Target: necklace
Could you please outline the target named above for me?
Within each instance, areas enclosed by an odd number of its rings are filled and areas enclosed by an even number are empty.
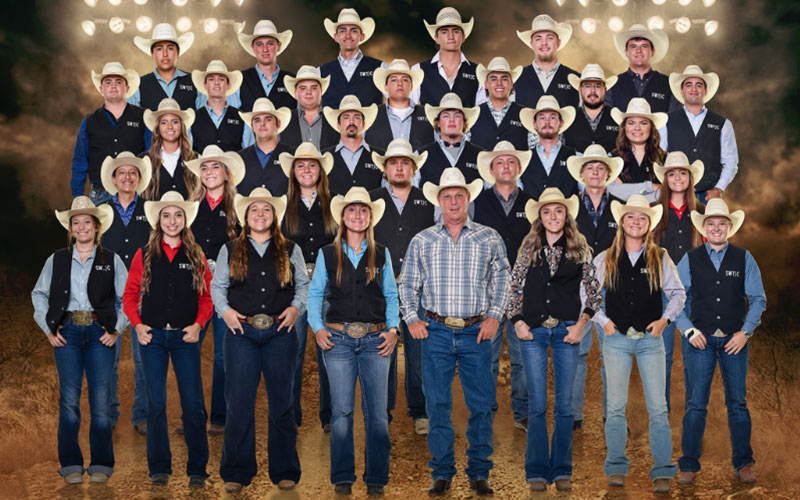
[[[83,250],[78,249],[77,251],[81,254],[85,254],[89,253],[94,249],[92,248],[93,249]]]

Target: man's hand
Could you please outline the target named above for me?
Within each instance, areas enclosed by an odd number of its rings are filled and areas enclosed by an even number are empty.
[[[380,355],[385,357],[390,355],[393,351],[397,343],[398,337],[398,333],[396,328],[390,328],[388,331],[382,332],[379,336],[385,338],[384,342],[377,346]]]
[[[427,329],[428,323],[422,320],[419,320],[408,325],[409,332],[414,339],[424,339],[428,337],[428,333]]]
[[[533,340],[533,335],[530,330],[529,326],[523,320],[519,320],[514,324],[515,332],[518,338],[522,340]]]
[[[724,348],[726,353],[730,355],[735,355],[739,354],[746,344],[748,339],[744,335],[744,331],[739,331],[734,333],[731,339],[725,344]]]
[[[690,339],[688,339],[690,344],[694,347],[701,350],[705,349],[707,344],[707,340],[705,336],[699,330],[695,329],[694,333]]]
[[[581,342],[583,332],[586,326],[582,326],[581,323],[576,323],[567,327],[567,335],[564,337],[563,342],[569,344],[576,344]]]
[[[496,334],[499,326],[499,322],[496,318],[488,317],[481,322],[479,333],[477,337],[477,343],[479,343],[483,340],[489,340],[493,338]]]
[[[706,192],[706,202],[711,199],[716,198],[721,198],[722,194],[722,190],[718,188],[714,188],[707,191]]]

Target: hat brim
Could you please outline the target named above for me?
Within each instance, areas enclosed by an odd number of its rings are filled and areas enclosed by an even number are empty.
[[[149,109],[145,109],[143,119],[146,125],[151,132],[155,132],[158,120],[162,115],[169,114],[174,114],[180,118],[187,131],[190,129],[195,119],[195,111],[191,107],[184,110],[166,109],[153,111]]]
[[[565,206],[570,216],[574,219],[578,216],[579,208],[579,200],[577,195],[573,195],[568,198],[564,198],[562,194],[562,197],[548,200],[538,201],[531,199],[526,202],[525,209],[525,213],[526,217],[531,224],[539,217],[540,210],[543,206],[555,203]]]
[[[604,82],[606,90],[607,91],[617,83],[618,79],[618,75],[613,75],[605,79],[593,78],[583,78],[578,75],[574,74],[569,74],[567,77],[569,83],[576,91],[580,92],[580,88],[581,84],[585,81],[600,81]]]
[[[567,23],[557,23],[556,26],[538,29],[533,29],[521,31],[516,31],[518,37],[529,49],[533,50],[531,46],[532,37],[536,32],[545,31],[550,31],[555,33],[559,37],[560,43],[557,52],[563,49],[571,39],[573,32],[572,26]]]
[[[476,76],[480,85],[483,87],[490,73],[509,73],[511,78],[512,82],[517,82],[516,81],[522,73],[523,67],[519,65],[509,71],[502,69],[491,69],[486,67],[479,63],[476,68]]]
[[[372,125],[377,117],[378,109],[377,105],[373,103],[369,106],[335,109],[327,106],[323,108],[323,113],[329,125],[335,130],[340,131],[338,120],[341,114],[348,111],[358,111],[364,116],[364,127],[362,131],[362,134],[368,130]]]
[[[241,86],[243,80],[243,76],[240,70],[228,71],[209,71],[193,70],[191,74],[192,81],[198,92],[207,95],[209,94],[204,87],[206,77],[211,74],[219,74],[224,75],[227,77],[231,87],[226,91],[226,97],[231,95],[238,91]]]
[[[203,163],[211,161],[215,161],[224,164],[230,172],[232,177],[231,182],[235,187],[245,178],[246,168],[244,162],[239,154],[230,150],[219,155],[213,155],[205,157],[199,157],[185,162],[185,166],[196,176],[200,179],[200,168]]]
[[[742,226],[745,216],[744,211],[740,209],[728,214],[714,213],[706,214],[702,214],[695,210],[691,212],[691,221],[696,230],[705,238],[707,237],[704,227],[705,220],[712,217],[721,217],[728,218],[731,222],[731,227],[728,233],[727,239],[732,238]]]
[[[287,152],[279,154],[279,161],[282,170],[286,177],[290,178],[292,168],[294,161],[299,159],[314,160],[318,161],[326,175],[328,175],[332,169],[334,160],[333,156],[330,152],[326,152],[318,156],[296,156]]]
[[[464,34],[463,42],[468,38],[472,31],[474,26],[474,17],[471,17],[467,23],[458,23],[436,24],[429,24],[427,21],[423,20],[425,26],[429,34],[434,41],[436,41],[436,36],[438,29],[443,27],[450,26],[456,26],[460,28]]]
[[[646,113],[634,113],[636,112],[629,113],[620,111],[618,108],[612,108],[611,113],[611,117],[617,124],[621,126],[627,117],[643,117],[649,119],[653,125],[657,130],[662,128],[668,123],[668,113],[658,112],[648,114]]]
[[[283,82],[289,94],[297,101],[296,90],[296,86],[298,82],[309,80],[317,81],[320,85],[320,96],[324,95],[329,86],[331,77],[329,76],[323,78],[319,77],[294,77],[286,75]]]
[[[418,171],[424,164],[428,157],[428,152],[424,151],[420,154],[407,153],[393,154],[388,153],[385,155],[381,155],[374,150],[371,154],[373,162],[383,171],[385,171],[385,164],[388,159],[401,157],[408,158],[413,161]]]
[[[628,206],[614,199],[611,203],[611,211],[616,223],[621,227],[622,225],[622,218],[627,213],[637,212],[642,213],[648,216],[650,221],[648,231],[652,231],[658,224],[663,214],[663,206],[661,205],[650,207]]]
[[[334,38],[336,31],[340,25],[351,25],[358,26],[364,35],[364,39],[359,42],[359,45],[366,43],[372,36],[375,30],[375,23],[374,19],[370,17],[367,17],[356,21],[335,22],[327,18],[324,21],[324,26],[330,37]]]
[[[152,175],[152,166],[149,156],[139,157],[115,157],[108,156],[102,163],[100,175],[102,184],[105,190],[112,196],[117,194],[118,190],[113,181],[114,173],[118,167],[128,165],[136,167],[139,172],[140,179],[135,189],[136,193],[141,194],[150,183]]]
[[[371,213],[370,226],[375,227],[382,217],[385,211],[385,202],[381,199],[373,201],[368,199],[368,200],[355,199],[347,200],[341,196],[336,196],[331,200],[330,205],[331,214],[337,225],[342,225],[342,214],[344,209],[349,205],[357,203],[363,204],[370,207]]]
[[[246,213],[249,206],[255,202],[266,202],[271,205],[276,216],[277,224],[272,226],[279,228],[286,211],[287,201],[286,194],[280,197],[268,196],[244,196],[237,193],[234,198],[234,207],[239,224],[244,227],[246,220]]]
[[[633,38],[643,38],[651,41],[654,48],[654,53],[650,60],[650,64],[657,64],[667,54],[669,47],[669,37],[665,31],[658,29],[644,29],[646,30],[637,29],[635,30],[629,30],[614,34],[613,38],[616,49],[620,56],[626,61],[628,61],[625,48],[628,41]]]
[[[562,123],[558,131],[559,136],[561,134],[571,126],[574,121],[577,112],[573,106],[565,106],[557,109],[545,109],[523,108],[520,112],[520,120],[525,128],[529,131],[539,135],[534,126],[536,114],[541,111],[555,111],[559,113]]]
[[[237,39],[244,50],[253,57],[257,57],[252,47],[253,42],[258,38],[267,37],[273,38],[281,44],[276,54],[276,58],[278,56],[288,48],[293,36],[292,30],[286,30],[280,33],[258,34],[237,33]]]
[[[581,176],[581,170],[586,163],[597,161],[604,163],[609,168],[609,176],[605,184],[607,186],[615,181],[621,172],[624,166],[624,160],[620,157],[596,156],[584,156],[580,157],[576,155],[567,158],[567,168],[571,176],[579,183],[586,184]]]
[[[693,184],[695,187],[700,181],[704,174],[704,163],[700,160],[696,160],[690,165],[680,165],[666,166],[655,163],[653,166],[654,172],[661,185],[665,182],[666,174],[668,170],[679,168],[687,170],[691,172]]]
[[[137,72],[131,69],[125,69],[124,74],[110,73],[101,73],[99,74],[92,71],[91,76],[95,87],[100,93],[103,78],[107,76],[122,76],[126,81],[128,86],[128,90],[125,95],[125,99],[132,97],[138,89],[140,85],[140,77]]]
[[[176,38],[146,38],[139,36],[134,36],[134,44],[143,52],[148,55],[151,55],[151,47],[156,43],[164,41],[175,43],[178,47],[179,51],[179,55],[183,55],[192,45],[195,39],[194,32],[186,32]]]
[[[476,198],[483,192],[484,183],[482,179],[474,179],[471,183],[446,185],[439,186],[431,182],[426,182],[423,186],[423,193],[428,201],[434,205],[439,207],[438,196],[439,192],[443,189],[455,187],[458,187],[466,189],[470,196],[470,202],[474,202]]]
[[[246,112],[239,111],[239,115],[246,124],[252,128],[252,120],[256,115],[265,114],[269,114],[275,117],[280,122],[276,133],[279,134],[287,128],[291,120],[292,115],[291,110],[287,107],[282,107],[274,110],[266,110]]]
[[[490,184],[496,184],[496,177],[491,173],[491,164],[498,156],[512,156],[516,157],[520,165],[519,177],[525,171],[532,157],[533,151],[529,150],[520,151],[516,150],[500,150],[498,151],[483,151],[478,153],[477,160],[477,166],[479,174],[484,181]]]
[[[441,112],[445,110],[452,109],[458,110],[462,112],[466,125],[466,130],[468,130],[474,126],[478,119],[480,114],[480,106],[470,107],[434,106],[429,104],[425,104],[425,114],[430,124],[434,126],[436,120]]]
[[[144,205],[144,209],[147,220],[151,227],[155,228],[158,223],[161,210],[170,206],[174,206],[182,209],[185,213],[186,227],[190,227],[194,221],[197,215],[199,207],[199,202],[195,201],[146,201]]]
[[[687,78],[694,77],[702,79],[706,85],[706,94],[702,102],[706,103],[713,99],[719,88],[720,81],[719,77],[716,73],[710,72],[711,73],[693,74],[687,74],[671,73],[669,77],[669,82],[670,88],[674,96],[680,103],[684,104],[684,99],[681,93],[681,88],[683,83]]]
[[[407,70],[403,69],[395,69],[378,67],[373,73],[373,82],[376,88],[382,93],[386,93],[385,87],[389,76],[393,74],[406,74],[411,80],[412,86],[411,93],[419,89],[424,78],[424,72],[420,69],[411,69]]]
[[[72,209],[61,211],[55,210],[55,214],[59,222],[66,230],[70,231],[70,221],[73,216],[82,214],[91,215],[97,218],[100,223],[98,230],[98,235],[101,235],[111,227],[114,218],[113,213],[113,208],[108,204],[103,204],[90,208]]]

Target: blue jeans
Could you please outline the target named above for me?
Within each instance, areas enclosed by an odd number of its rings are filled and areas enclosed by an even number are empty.
[[[91,188],[90,190],[89,197],[92,202],[96,207],[110,200],[113,197],[101,186],[96,186],[93,184],[91,184]]]
[[[293,389],[294,404],[293,409],[296,426],[300,426],[302,422],[302,415],[301,396],[303,381],[303,367],[309,333],[308,329],[307,312],[305,312],[295,320],[295,329],[298,340],[298,348]],[[320,403],[319,416],[320,422],[323,427],[331,422],[331,400],[328,376],[323,359],[323,350],[315,343],[317,360]],[[327,302],[323,302],[323,318],[327,307]]]
[[[521,351],[527,382],[530,404],[525,465],[526,482],[543,481],[549,483],[562,479],[569,479],[572,474],[572,421],[571,404],[573,383],[576,370],[579,348],[578,344],[567,344],[562,341],[567,334],[567,326],[575,325],[574,321],[560,322],[555,328],[538,327],[531,330],[534,340],[520,340]],[[548,347],[552,348],[554,383],[554,425],[551,444],[548,448],[547,407],[548,367]]]
[[[585,392],[587,373],[587,358],[593,342],[592,325],[597,333],[601,364],[600,372],[602,385],[602,404],[603,418],[606,418],[607,408],[607,388],[605,371],[602,365],[603,359],[602,349],[604,332],[598,323],[589,322],[584,330],[582,339],[579,345],[577,364],[572,391],[571,411],[574,421],[582,421],[584,417],[583,411],[585,396]]]
[[[226,424],[225,372],[223,350],[225,335],[228,328],[223,319],[214,311],[211,319],[204,327],[201,334],[201,338],[204,338],[209,326],[213,331],[213,340],[214,348],[211,402],[209,419],[211,424],[223,426]]]
[[[80,405],[83,375],[86,374],[91,419],[89,437],[91,459],[88,473],[99,472],[111,475],[114,465],[114,457],[112,439],[112,428],[108,400],[110,381],[114,357],[114,348],[104,346],[99,340],[104,331],[97,321],[88,326],[78,326],[67,320],[59,331],[66,341],[65,345],[54,349],[54,355],[59,381],[59,394],[58,456],[61,467],[58,472],[63,476],[76,472],[82,474],[84,470],[84,462],[79,443],[79,432],[81,420]]]
[[[207,414],[205,408],[201,372],[201,343],[187,343],[182,340],[184,332],[180,330],[160,330],[155,328],[151,330],[152,338],[149,344],[141,347],[141,355],[146,383],[148,412],[147,417],[147,456],[150,476],[172,473],[170,448],[166,414],[167,386],[167,370],[171,359],[179,391],[185,440],[188,450],[188,458],[186,472],[189,477],[208,477],[206,470],[209,455],[206,428]]]
[[[491,341],[475,342],[481,325],[477,324],[459,330],[450,329],[443,323],[430,320],[428,326],[428,337],[422,341],[422,360],[423,388],[426,400],[426,408],[429,420],[428,444],[432,457],[428,464],[431,469],[432,479],[450,480],[456,473],[454,453],[454,431],[451,418],[452,406],[452,384],[457,366],[461,375],[460,380],[469,413],[466,435],[469,443],[466,473],[471,481],[487,479],[493,466],[489,457],[493,451],[492,439],[493,419],[492,406],[496,398],[496,387],[491,370],[492,348]]]
[[[388,481],[391,443],[389,438],[387,405],[388,395],[387,387],[389,374],[390,356],[380,356],[377,346],[385,342],[379,333],[372,333],[358,340],[337,332],[333,332],[330,341],[335,345],[323,353],[323,359],[329,376],[332,408],[330,449],[331,457],[331,483],[352,483],[356,481],[353,436],[353,420],[356,377],[360,382],[365,429],[365,468],[363,480],[366,485],[386,485]]]
[[[701,350],[689,345],[684,362],[689,369],[691,384],[688,390],[692,393],[683,419],[682,450],[683,455],[679,460],[680,469],[695,472],[701,469],[699,460],[702,455],[702,442],[706,423],[707,409],[715,367],[718,361],[724,387],[729,430],[732,449],[732,465],[736,470],[754,463],[753,452],[750,444],[751,432],[751,419],[746,402],[746,378],[748,369],[749,351],[748,343],[737,355],[726,354],[724,347],[731,337],[706,337],[707,343],[705,349]]]
[[[297,431],[292,408],[292,392],[297,345],[297,336],[294,331],[283,329],[279,332],[276,323],[266,330],[260,330],[249,324],[242,324],[244,334],[233,334],[230,330],[224,335],[227,417],[220,470],[220,475],[224,481],[249,485],[257,472],[255,427],[255,406],[260,379],[263,374],[268,402],[268,472],[271,481],[276,484],[283,480],[299,481],[301,474],[300,464],[296,447]]]
[[[529,409],[528,396],[528,390],[525,371],[520,350],[520,341],[515,332],[514,326],[505,318],[500,322],[497,332],[491,341],[492,345],[492,372],[496,385],[499,372],[499,359],[502,353],[503,343],[503,333],[505,329],[510,360],[511,398],[511,405],[514,421],[519,422],[528,416]],[[496,400],[492,409],[496,413],[498,406]]]
[[[408,409],[407,415],[414,420],[421,418],[427,418],[425,406],[425,398],[422,386],[422,346],[423,340],[412,337],[405,321],[401,321],[402,338],[405,362],[405,368],[404,381],[406,401]]]
[[[630,339],[617,331],[613,335],[605,337],[603,342],[604,364],[608,386],[608,414],[605,428],[607,455],[603,471],[608,475],[620,474],[627,475],[630,463],[625,454],[627,439],[627,422],[625,413],[627,402],[629,381],[633,358],[635,354],[642,381],[649,419],[649,433],[650,451],[654,464],[650,471],[650,479],[673,478],[678,468],[671,462],[672,448],[671,431],[665,397],[665,356],[663,339],[647,333],[643,338],[636,340]]]
[[[670,401],[671,373],[673,362],[673,355],[675,339],[675,323],[665,327],[662,334],[664,341],[666,365],[666,372],[665,395],[668,413],[671,408]],[[669,301],[669,299],[665,293],[662,293],[662,302],[665,309]]]
[[[131,335],[131,349],[134,366],[134,399],[132,407],[132,424],[136,425],[146,420],[147,413],[145,383],[141,364],[140,347],[134,330]],[[109,397],[110,417],[112,420],[112,424],[116,424],[120,414],[118,409],[120,404],[118,397],[118,383],[119,377],[118,368],[121,352],[122,334],[120,334],[115,346],[115,356],[109,391]]]

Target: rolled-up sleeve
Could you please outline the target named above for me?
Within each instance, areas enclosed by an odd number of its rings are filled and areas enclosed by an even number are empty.
[[[387,328],[399,328],[400,324],[398,289],[393,270],[390,253],[387,247],[385,251],[385,262],[382,271],[383,277],[382,290],[386,303],[386,309],[385,313],[386,317]]]
[[[49,295],[51,283],[53,263],[54,257],[52,253],[45,262],[35,285],[31,293],[32,302],[34,307],[34,313],[33,318],[42,331],[48,336],[51,332],[46,320],[46,316],[49,309]]]
[[[488,280],[489,286],[488,290],[490,299],[490,305],[486,316],[502,321],[508,303],[510,291],[510,279],[509,264],[505,245],[498,234],[489,241],[492,246]]]
[[[399,289],[398,293],[401,313],[405,322],[410,324],[420,320],[418,315],[422,286],[422,281],[420,251],[421,240],[416,235],[408,247],[400,275],[399,282]]]

